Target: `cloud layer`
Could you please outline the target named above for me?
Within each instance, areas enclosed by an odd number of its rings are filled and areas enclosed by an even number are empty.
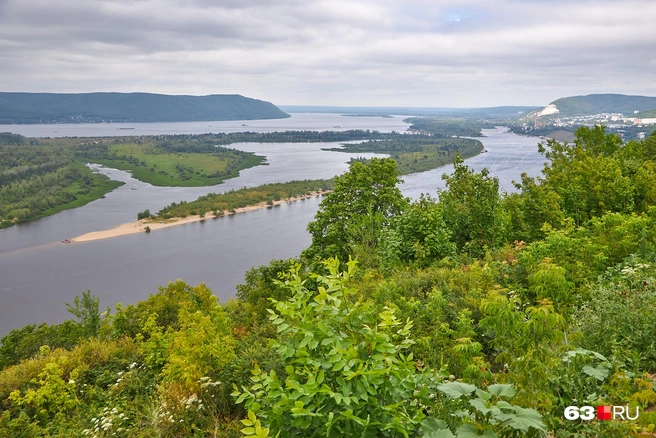
[[[651,0],[608,1],[470,0],[347,0],[93,0],[0,0],[0,91],[84,92],[97,91],[145,91],[172,94],[236,93],[272,101],[277,104],[436,106],[542,105],[563,96],[607,92],[656,95],[656,25],[656,3]]]

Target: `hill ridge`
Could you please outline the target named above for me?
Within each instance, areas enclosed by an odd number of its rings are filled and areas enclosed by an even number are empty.
[[[170,95],[142,92],[123,93],[118,92],[70,93],[48,93],[0,92],[0,124],[54,123],[141,122],[170,122],[265,119],[285,118],[290,116],[270,102],[246,97],[238,94],[214,94],[202,96],[186,95]]]
[[[558,116],[566,116],[589,115],[603,113],[621,113],[627,115],[633,114],[635,111],[642,112],[656,109],[656,97],[643,96],[639,95],[629,95],[613,93],[602,93],[598,94],[594,94],[564,97],[551,102],[545,109],[552,107],[558,108]]]

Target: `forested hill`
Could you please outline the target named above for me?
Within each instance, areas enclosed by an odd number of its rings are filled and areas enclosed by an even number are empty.
[[[272,103],[237,95],[210,95],[206,96],[168,95],[145,93],[95,93],[73,94],[38,93],[5,93],[0,93],[0,124],[37,123],[138,122],[169,122],[270,119],[290,117]]]
[[[656,109],[656,97],[615,94],[594,94],[583,96],[577,96],[562,98],[551,103],[559,109],[559,115],[573,116],[578,115],[584,115],[604,113],[621,113],[627,115],[632,114],[636,111],[647,111]]]

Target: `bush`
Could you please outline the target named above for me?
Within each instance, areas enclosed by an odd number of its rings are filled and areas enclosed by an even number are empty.
[[[137,218],[138,216],[138,220],[139,220],[151,217],[151,214],[148,208],[142,212],[138,213]]]
[[[614,357],[632,361],[637,370],[652,372],[656,367],[656,326],[653,319],[653,311],[656,307],[656,289],[653,267],[648,264],[631,260],[626,263],[609,270],[605,276],[593,289],[589,302],[584,305],[575,317],[582,333],[582,346],[596,351],[610,358]]]

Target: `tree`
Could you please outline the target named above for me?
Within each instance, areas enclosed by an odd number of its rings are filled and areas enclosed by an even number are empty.
[[[540,146],[540,150],[550,162],[543,170],[545,177],[543,183],[560,197],[561,208],[565,215],[573,218],[576,224],[580,225],[594,216],[600,216],[606,212],[633,212],[635,201],[635,190],[632,179],[621,157],[622,145],[621,140],[617,135],[611,134],[606,135],[604,127],[596,126],[592,128],[582,127],[576,130],[576,139],[574,144],[562,144],[550,139],[546,147]]]
[[[451,231],[447,228],[443,218],[440,205],[429,196],[422,195],[418,201],[410,204],[406,211],[392,219],[390,225],[383,230],[381,246],[381,261],[384,266],[390,266],[400,263],[414,262],[420,267],[426,267],[433,261],[455,254],[456,249],[455,245],[451,240]]]
[[[447,189],[438,193],[442,208],[444,221],[453,234],[453,239],[459,250],[465,250],[476,257],[482,255],[484,246],[495,247],[503,233],[503,223],[500,206],[499,183],[497,177],[490,177],[488,169],[484,169],[478,174],[465,165],[463,160],[458,154],[454,162],[454,172],[450,175],[443,174],[442,178],[446,181]]]
[[[358,252],[364,255],[375,253],[382,227],[389,222],[390,218],[400,213],[407,204],[397,186],[400,181],[395,161],[389,158],[381,159],[372,158],[368,163],[354,162],[345,174],[335,177],[334,189],[322,202],[313,222],[308,225],[308,230],[312,236],[312,244],[304,253],[305,257],[315,262],[330,257],[345,259]]]
[[[92,297],[90,290],[82,293],[82,296],[76,296],[74,300],[74,305],[67,303],[66,305],[67,311],[74,315],[78,320],[78,324],[83,328],[85,337],[97,337],[101,323],[101,315],[99,309],[99,297],[93,295]]]

